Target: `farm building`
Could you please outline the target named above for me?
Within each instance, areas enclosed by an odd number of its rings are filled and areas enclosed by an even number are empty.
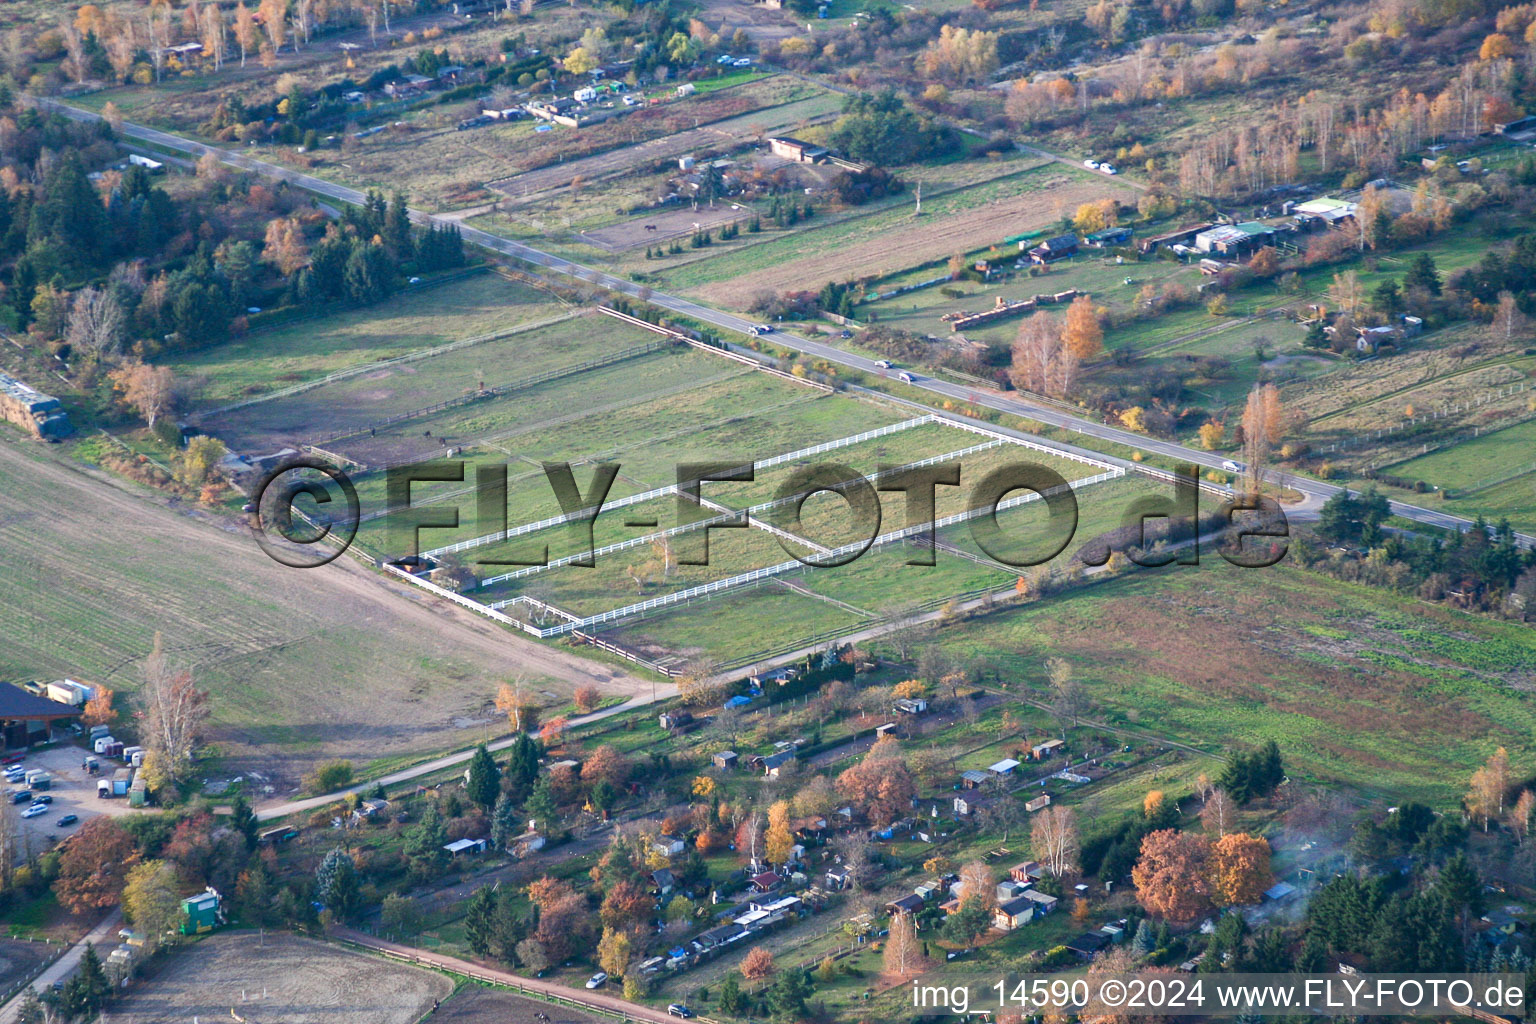
[[[1033,760],[1039,761],[1044,760],[1058,753],[1066,745],[1062,739],[1053,739],[1035,745],[1031,747],[1030,755]]]
[[[1036,909],[1036,904],[1025,896],[1018,896],[999,903],[995,909],[993,923],[996,928],[1002,931],[1011,931],[1030,923],[1033,919]]]
[[[923,909],[924,901],[922,897],[914,893],[889,902],[884,909],[891,915],[906,913],[915,914]]]
[[[37,391],[19,380],[0,373],[0,417],[27,431],[34,437],[49,440],[57,440],[71,433],[72,429],[58,399]]]
[[[76,717],[82,712],[76,707],[28,693],[9,683],[0,683],[0,733],[7,748],[24,747],[47,739],[52,722]]]
[[[691,712],[684,710],[676,710],[662,713],[659,717],[659,724],[662,729],[670,731],[685,731],[694,724],[694,717]]]
[[[1084,960],[1090,960],[1111,942],[1110,937],[1101,932],[1086,932],[1065,943],[1066,948],[1075,953]]]
[[[792,748],[761,757],[761,764],[765,775],[771,778],[778,778],[782,770],[793,763],[796,759],[796,751]]]
[[[1138,251],[1144,254],[1153,252],[1160,247],[1177,245],[1187,243],[1197,235],[1211,227],[1208,222],[1195,225],[1190,225],[1160,235],[1143,238],[1137,245]]]
[[[740,757],[733,751],[727,750],[715,753],[712,757],[712,763],[714,767],[723,770],[729,770],[734,769]]]
[[[988,771],[995,775],[1005,777],[1011,775],[1014,770],[1020,766],[1020,762],[1011,758],[1006,758],[995,763],[989,766]]]
[[[668,868],[661,868],[652,873],[651,878],[660,895],[666,895],[676,886],[676,880],[674,875]]]
[[[1043,794],[1024,803],[1027,812],[1035,812],[1041,810],[1050,805],[1051,801],[1051,794]]]
[[[1195,236],[1195,247],[1203,253],[1214,253],[1231,258],[1241,258],[1252,254],[1260,248],[1273,242],[1274,230],[1259,222],[1245,222],[1240,224],[1219,225],[1201,232]]]
[[[980,795],[975,791],[968,791],[955,796],[953,800],[953,809],[956,814],[964,817],[975,814],[983,807],[992,802],[996,798]]]
[[[753,674],[748,677],[749,687],[760,690],[771,684],[782,686],[796,679],[799,674],[798,670],[792,667],[783,667],[771,670]]]
[[[962,773],[961,778],[962,787],[968,789],[977,789],[986,783],[990,777],[986,772],[979,770],[972,769]]]
[[[1030,889],[1022,893],[1023,897],[1032,901],[1036,906],[1036,913],[1042,915],[1051,913],[1059,902],[1058,898],[1035,889]]]
[[[426,91],[433,84],[433,80],[422,75],[416,74],[408,74],[401,79],[385,84],[384,91],[392,98],[403,98],[418,95]]]
[[[451,857],[456,857],[462,854],[480,854],[485,852],[488,845],[486,839],[476,839],[464,838],[444,845],[442,848],[449,853]]]
[[[1035,861],[1026,861],[1012,867],[1009,872],[1009,877],[1018,883],[1027,884],[1043,876],[1044,872],[1040,863]]]
[[[258,836],[258,845],[279,845],[299,836],[299,830],[292,825],[279,825],[261,831]]]
[[[1321,197],[1294,206],[1291,211],[1298,223],[1306,223],[1310,221],[1321,221],[1330,225],[1354,217],[1357,208],[1356,204],[1329,197]]]
[[[1043,265],[1073,256],[1078,252],[1079,244],[1077,236],[1069,234],[1054,237],[1029,250],[1028,254],[1032,262]]]
[[[224,922],[220,894],[210,886],[202,893],[185,898],[181,903],[181,910],[184,917],[180,927],[180,934],[185,935],[199,934],[210,931]]]
[[[794,138],[785,136],[783,137],[773,137],[768,140],[771,152],[778,157],[802,163],[818,163],[829,155],[828,149]]]
[[[653,852],[662,857],[670,857],[679,855],[685,850],[685,844],[681,839],[673,835],[662,834],[652,844]]]
[[[1127,227],[1112,227],[1087,235],[1084,240],[1087,245],[1095,247],[1102,247],[1127,244],[1133,235],[1131,229]]]
[[[895,702],[894,710],[901,713],[915,715],[925,713],[928,707],[926,700],[905,698]]]

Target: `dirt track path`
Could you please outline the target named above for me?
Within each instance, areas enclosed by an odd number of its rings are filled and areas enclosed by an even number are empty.
[[[549,982],[521,977],[505,971],[387,941],[349,929],[338,929],[332,934],[346,941],[393,956],[471,977],[486,979],[498,984],[515,988],[520,992],[554,997],[601,1008],[609,1013],[622,1016],[626,1019],[654,1024],[669,1024],[670,1019],[665,1012],[608,995],[601,991],[580,990]]]

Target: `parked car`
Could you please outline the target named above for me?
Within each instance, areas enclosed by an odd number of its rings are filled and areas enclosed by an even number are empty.
[[[739,58],[731,62],[734,67],[742,68],[751,67],[753,62],[750,58]]]
[[[638,105],[642,102],[641,98],[632,94],[625,94],[622,100],[625,106],[634,106]]]
[[[33,793],[28,789],[24,789],[11,794],[11,802],[15,804],[30,803]]]
[[[1084,166],[1090,169],[1099,169],[1100,165],[1098,161],[1091,159],[1087,159],[1083,161]]]
[[[1112,165],[1113,164],[1105,163],[1100,165],[1099,170],[1108,175],[1117,175],[1119,170]]]
[[[39,816],[47,812],[48,806],[37,804],[33,804],[21,813],[21,817],[29,819]]]
[[[844,339],[851,339],[853,336],[853,331],[846,329],[839,332],[839,338]]]
[[[716,64],[723,65],[731,64],[735,58],[728,54],[723,54],[716,59]]]
[[[23,761],[26,755],[23,751],[0,757],[0,765],[10,765],[17,764]]]
[[[675,1003],[668,1005],[667,1010],[668,1015],[685,1019],[692,1018],[694,1015],[692,1011],[684,1005]]]
[[[53,795],[46,793],[35,795],[33,801],[33,805],[50,805],[53,801]]]
[[[62,816],[58,821],[58,826],[71,826],[79,822],[78,815],[71,813]]]
[[[586,983],[585,986],[588,990],[601,988],[608,981],[608,975],[604,972],[600,971],[592,976]]]

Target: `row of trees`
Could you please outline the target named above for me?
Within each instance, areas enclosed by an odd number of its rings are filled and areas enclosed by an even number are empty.
[[[1104,352],[1101,313],[1094,305],[1090,296],[1080,295],[1071,302],[1063,319],[1043,311],[1033,313],[1019,328],[1012,348],[1011,381],[1018,389],[1060,398],[1072,394],[1082,362],[1099,357]]]

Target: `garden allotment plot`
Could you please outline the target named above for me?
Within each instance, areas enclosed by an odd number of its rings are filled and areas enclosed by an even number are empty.
[[[701,506],[680,501],[675,476],[645,490],[609,497],[592,523],[590,550],[584,528],[573,528],[568,516],[557,514],[425,552],[440,563],[469,567],[479,582],[461,597],[544,638],[610,628],[621,622],[768,585],[816,608],[772,608],[774,628],[793,622],[821,632],[873,617],[871,610],[809,591],[821,569],[806,571],[804,560],[837,562],[873,543],[865,558],[885,561],[916,536],[938,530],[944,568],[961,572],[930,577],[948,596],[1006,582],[1006,568],[949,543],[945,533],[976,516],[969,503],[977,484],[1000,466],[1024,462],[1052,469],[1074,490],[1121,477],[1121,469],[964,422],[930,415],[897,421],[790,449],[769,447],[805,412],[850,411],[865,404],[840,396],[827,396],[712,439],[703,457],[735,466],[752,465],[753,481],[705,483]],[[950,461],[961,465],[961,486],[937,488],[934,520],[909,526],[904,495],[888,491],[878,495],[879,523],[852,515],[843,497],[823,491],[804,500],[792,483],[798,471],[810,466],[831,466],[827,480],[878,479],[882,469],[928,465]],[[1011,511],[1039,502],[1034,494],[1015,490],[1003,500]],[[904,594],[892,585],[882,603],[900,602]],[[691,438],[690,461],[700,461],[699,438]],[[696,564],[708,533],[707,564]]]

